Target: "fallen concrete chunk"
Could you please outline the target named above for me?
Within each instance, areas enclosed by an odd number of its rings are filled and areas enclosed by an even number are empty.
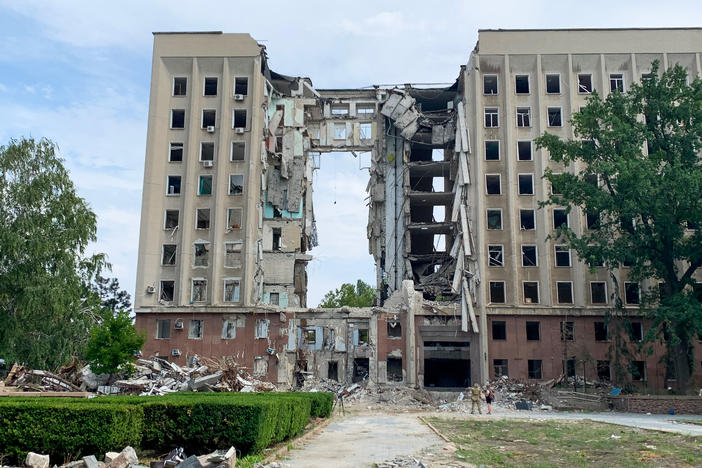
[[[29,452],[26,457],[25,462],[25,466],[29,468],[48,468],[50,463],[50,459],[49,455],[45,455],[39,454],[33,452]]]
[[[235,468],[236,464],[236,451],[235,447],[231,446],[228,450],[218,450],[209,455],[207,459],[208,461],[216,464],[220,464],[225,468]]]
[[[86,468],[99,468],[99,463],[94,455],[90,455],[90,456],[83,457],[83,459],[82,459],[84,463]]]
[[[83,468],[85,467],[85,463],[81,460],[76,460],[78,461],[73,461],[68,463],[64,465],[62,465],[62,468]]]
[[[104,461],[107,465],[121,454],[117,452],[108,452],[105,454]]]
[[[128,446],[108,463],[106,468],[126,468],[131,465],[135,465],[138,464],[138,458],[133,448]],[[106,457],[107,460],[107,454]]]
[[[133,465],[137,465],[139,462],[138,458],[135,451],[131,446],[127,446],[122,450],[121,454],[125,455],[129,464]]]
[[[184,461],[178,464],[176,468],[203,468],[197,456],[192,455],[184,460]]]
[[[221,379],[222,373],[221,371],[218,371],[213,374],[201,377],[196,379],[192,379],[188,382],[188,386],[190,390],[197,390],[206,386],[215,384]]]

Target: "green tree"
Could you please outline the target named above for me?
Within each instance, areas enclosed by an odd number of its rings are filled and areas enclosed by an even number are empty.
[[[0,263],[0,356],[9,362],[18,361],[37,368],[54,369],[68,361],[70,357],[81,353],[87,343],[89,331],[98,318],[98,312],[93,305],[93,294],[85,287],[106,264],[103,255],[85,256],[87,244],[96,239],[96,217],[83,199],[79,197],[61,160],[56,155],[56,145],[48,140],[21,139],[12,141],[0,148]]]
[[[694,361],[692,340],[702,331],[702,309],[699,295],[694,292],[694,276],[702,264],[702,162],[700,156],[702,145],[702,81],[698,78],[688,85],[686,71],[677,65],[658,76],[658,63],[654,62],[650,76],[639,84],[635,83],[627,93],[613,92],[604,99],[593,92],[586,107],[571,117],[576,139],[565,141],[547,133],[536,140],[538,147],[547,149],[554,161],[579,170],[557,174],[548,168],[544,175],[556,189],[545,204],[566,206],[570,210],[586,214],[591,227],[577,232],[562,225],[556,234],[590,264],[604,263],[610,271],[627,263],[631,281],[640,282],[646,279],[663,282],[662,287],[641,292],[641,309],[653,319],[651,339],[665,335],[668,354],[674,364],[679,392],[686,393]],[[621,310],[622,287],[618,285],[616,307]]]
[[[326,293],[319,307],[326,308],[336,308],[344,306],[357,307],[370,307],[373,303],[376,297],[376,291],[369,285],[361,280],[357,280],[355,288],[353,284],[347,283],[342,284],[340,288]]]
[[[131,372],[131,362],[134,358],[134,354],[141,349],[145,341],[145,336],[138,334],[133,325],[128,310],[121,310],[114,313],[107,314],[101,324],[92,328],[85,355],[91,367],[92,371],[98,374],[104,373],[113,374],[122,371]]]

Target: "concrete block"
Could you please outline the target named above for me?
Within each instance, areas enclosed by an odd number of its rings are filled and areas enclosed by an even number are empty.
[[[107,465],[121,454],[117,452],[108,452],[105,454],[104,461]]]
[[[85,465],[85,468],[99,468],[99,463],[94,455],[90,455],[90,456],[83,457],[83,461]]]
[[[48,468],[50,463],[50,459],[49,455],[45,455],[39,454],[33,452],[29,452],[26,457],[25,462],[25,466],[29,468]]]
[[[77,460],[63,465],[63,468],[85,468],[85,463],[81,460]]]
[[[139,461],[135,451],[131,446],[127,446],[115,457],[109,462],[107,464],[106,468],[126,468],[131,465],[137,465]],[[107,453],[106,458],[107,460]]]
[[[176,466],[176,468],[203,468],[197,456],[192,455]]]

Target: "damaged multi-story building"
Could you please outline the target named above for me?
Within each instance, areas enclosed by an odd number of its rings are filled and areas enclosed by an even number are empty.
[[[425,388],[458,388],[504,375],[538,381],[574,373],[581,364],[592,372],[587,378],[614,379],[611,335],[606,318],[619,298],[632,322],[627,340],[634,345],[644,339],[649,323],[638,312],[639,291],[652,285],[630,283],[626,266],[614,272],[590,268],[550,235],[564,222],[577,231],[588,229],[589,216],[560,207],[538,208],[551,189],[542,177],[545,167],[558,168],[532,141],[546,130],[565,139],[573,135],[569,120],[594,90],[604,96],[615,89],[623,90],[649,73],[655,59],[665,68],[680,63],[692,78],[701,76],[702,29],[480,30],[478,43],[452,86],[441,88],[407,85],[349,89],[316,89],[310,79],[282,75],[269,69],[265,47],[246,34],[198,33],[155,33],[135,309],[137,327],[148,333],[144,353],[183,362],[190,356],[232,356],[258,376],[277,383],[296,385],[309,375],[345,381],[395,382]],[[377,271],[378,306],[367,308],[316,309],[307,307],[307,265],[312,258],[309,252],[317,243],[312,191],[320,154],[331,152],[370,152],[368,241]],[[663,388],[673,379],[660,342],[650,356],[642,351],[628,356],[628,381],[649,388]],[[615,297],[614,277],[622,287],[621,298]],[[693,377],[700,383],[702,374],[698,366]]]

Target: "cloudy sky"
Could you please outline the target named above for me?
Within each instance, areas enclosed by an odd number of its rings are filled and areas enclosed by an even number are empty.
[[[217,1],[199,2],[124,0],[117,2],[58,0],[0,0],[0,145],[15,137],[47,137],[58,143],[76,186],[99,216],[98,240],[93,250],[107,253],[122,287],[133,294],[135,282],[153,31],[220,30],[224,32],[248,32],[268,49],[271,68],[282,73],[310,77],[317,88],[363,87],[373,84],[439,82],[453,82],[477,40],[477,29],[494,28],[661,27],[701,26],[702,7],[699,1],[554,1],[536,0],[478,2],[460,1],[298,1]],[[374,284],[374,264],[367,252],[365,188],[368,174],[350,154],[325,155],[316,176],[315,200],[321,245],[311,252],[309,304],[317,305],[325,291],[359,278]]]

